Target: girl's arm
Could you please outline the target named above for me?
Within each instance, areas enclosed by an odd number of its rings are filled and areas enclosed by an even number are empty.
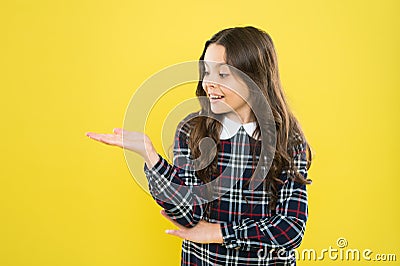
[[[278,194],[278,201],[275,210],[276,214],[270,217],[258,220],[254,220],[249,218],[245,218],[238,222],[226,223],[221,223],[221,229],[223,237],[223,244],[228,248],[232,248],[246,250],[258,250],[261,248],[267,248],[267,250],[276,249],[284,249],[288,250],[296,248],[300,245],[304,234],[308,213],[307,195],[306,186],[294,181],[288,177],[280,188]],[[306,148],[305,144],[301,144],[296,150],[294,161],[299,173],[307,178],[307,169]]]
[[[165,213],[172,219],[178,223],[186,227],[193,227],[201,220],[204,210],[199,198],[191,192],[191,187],[202,183],[196,176],[190,158],[190,151],[187,143],[189,128],[185,126],[183,121],[178,126],[175,136],[174,155],[174,165],[169,164],[165,159],[156,152],[148,136],[140,132],[133,132],[124,130],[120,128],[115,128],[112,134],[101,134],[87,131],[86,135],[92,139],[109,145],[116,146],[133,151],[142,156],[145,161],[144,170],[149,183],[150,193],[159,205],[165,209]],[[184,122],[190,115],[183,120]]]
[[[202,217],[204,212],[204,204],[196,194],[192,192],[192,187],[204,184],[201,180],[196,176],[188,145],[188,138],[190,130],[188,125],[184,122],[189,117],[186,117],[178,126],[175,134],[174,149],[174,158],[173,165],[169,164],[166,159],[159,155],[157,161],[151,166],[146,162],[144,166],[144,171],[148,180],[150,193],[157,203],[165,210],[165,214],[169,216],[172,220],[185,227],[193,227],[198,224]]]

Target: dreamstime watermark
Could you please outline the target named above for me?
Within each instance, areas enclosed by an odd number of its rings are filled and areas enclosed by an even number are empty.
[[[395,253],[376,253],[370,249],[366,249],[348,248],[348,243],[347,239],[343,237],[339,237],[336,242],[336,246],[330,246],[321,250],[311,249],[294,250],[288,251],[284,249],[275,249],[269,250],[260,249],[257,254],[259,258],[265,259],[269,258],[283,259],[294,258],[298,261],[322,261],[326,260],[337,261],[368,261],[377,262],[382,261],[389,262],[393,262],[397,261],[397,257]]]

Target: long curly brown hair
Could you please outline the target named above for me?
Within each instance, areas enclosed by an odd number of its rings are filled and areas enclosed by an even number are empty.
[[[199,62],[202,62],[208,46],[213,43],[224,46],[226,53],[226,63],[241,71],[251,79],[262,93],[270,107],[275,125],[274,134],[275,138],[272,156],[273,160],[266,178],[263,181],[264,188],[270,192],[269,209],[273,210],[276,206],[278,195],[278,185],[283,182],[279,177],[284,169],[296,181],[302,184],[310,184],[311,180],[306,178],[296,171],[296,167],[293,162],[293,147],[301,143],[306,143],[307,157],[307,170],[311,164],[311,149],[298,122],[289,107],[283,91],[279,75],[277,58],[273,42],[270,36],[264,31],[251,26],[223,29],[206,42]],[[222,126],[217,120],[206,116],[197,116],[190,121],[192,128],[188,142],[193,158],[200,158],[199,142],[206,137],[212,138],[217,145],[215,149],[203,150],[205,158],[210,158],[211,164],[195,172],[204,183],[210,182],[212,175],[217,174],[217,167],[218,159],[216,155],[220,148],[220,134]],[[206,93],[203,88],[202,83],[204,76],[204,66],[199,63],[200,78],[197,87],[196,93],[201,105],[201,114],[211,114],[210,104],[206,97]],[[257,126],[253,136],[258,136],[264,128],[256,121]],[[250,99],[253,105],[257,105],[257,99]],[[265,128],[266,134],[268,134],[268,128]],[[262,111],[263,106],[258,105]],[[253,151],[253,159],[255,154]]]

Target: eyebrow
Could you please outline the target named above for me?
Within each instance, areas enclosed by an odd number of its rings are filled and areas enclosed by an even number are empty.
[[[225,63],[217,63],[216,65],[218,66],[227,65],[229,64]],[[203,61],[206,66],[209,67],[209,65],[205,62],[207,61]],[[215,61],[210,61],[213,62]]]

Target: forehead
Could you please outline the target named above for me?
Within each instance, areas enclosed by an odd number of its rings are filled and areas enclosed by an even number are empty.
[[[222,63],[226,63],[225,54],[225,47],[221,45],[213,43],[214,44],[210,44],[207,48],[204,56],[204,60],[206,63],[210,63],[206,61]]]

